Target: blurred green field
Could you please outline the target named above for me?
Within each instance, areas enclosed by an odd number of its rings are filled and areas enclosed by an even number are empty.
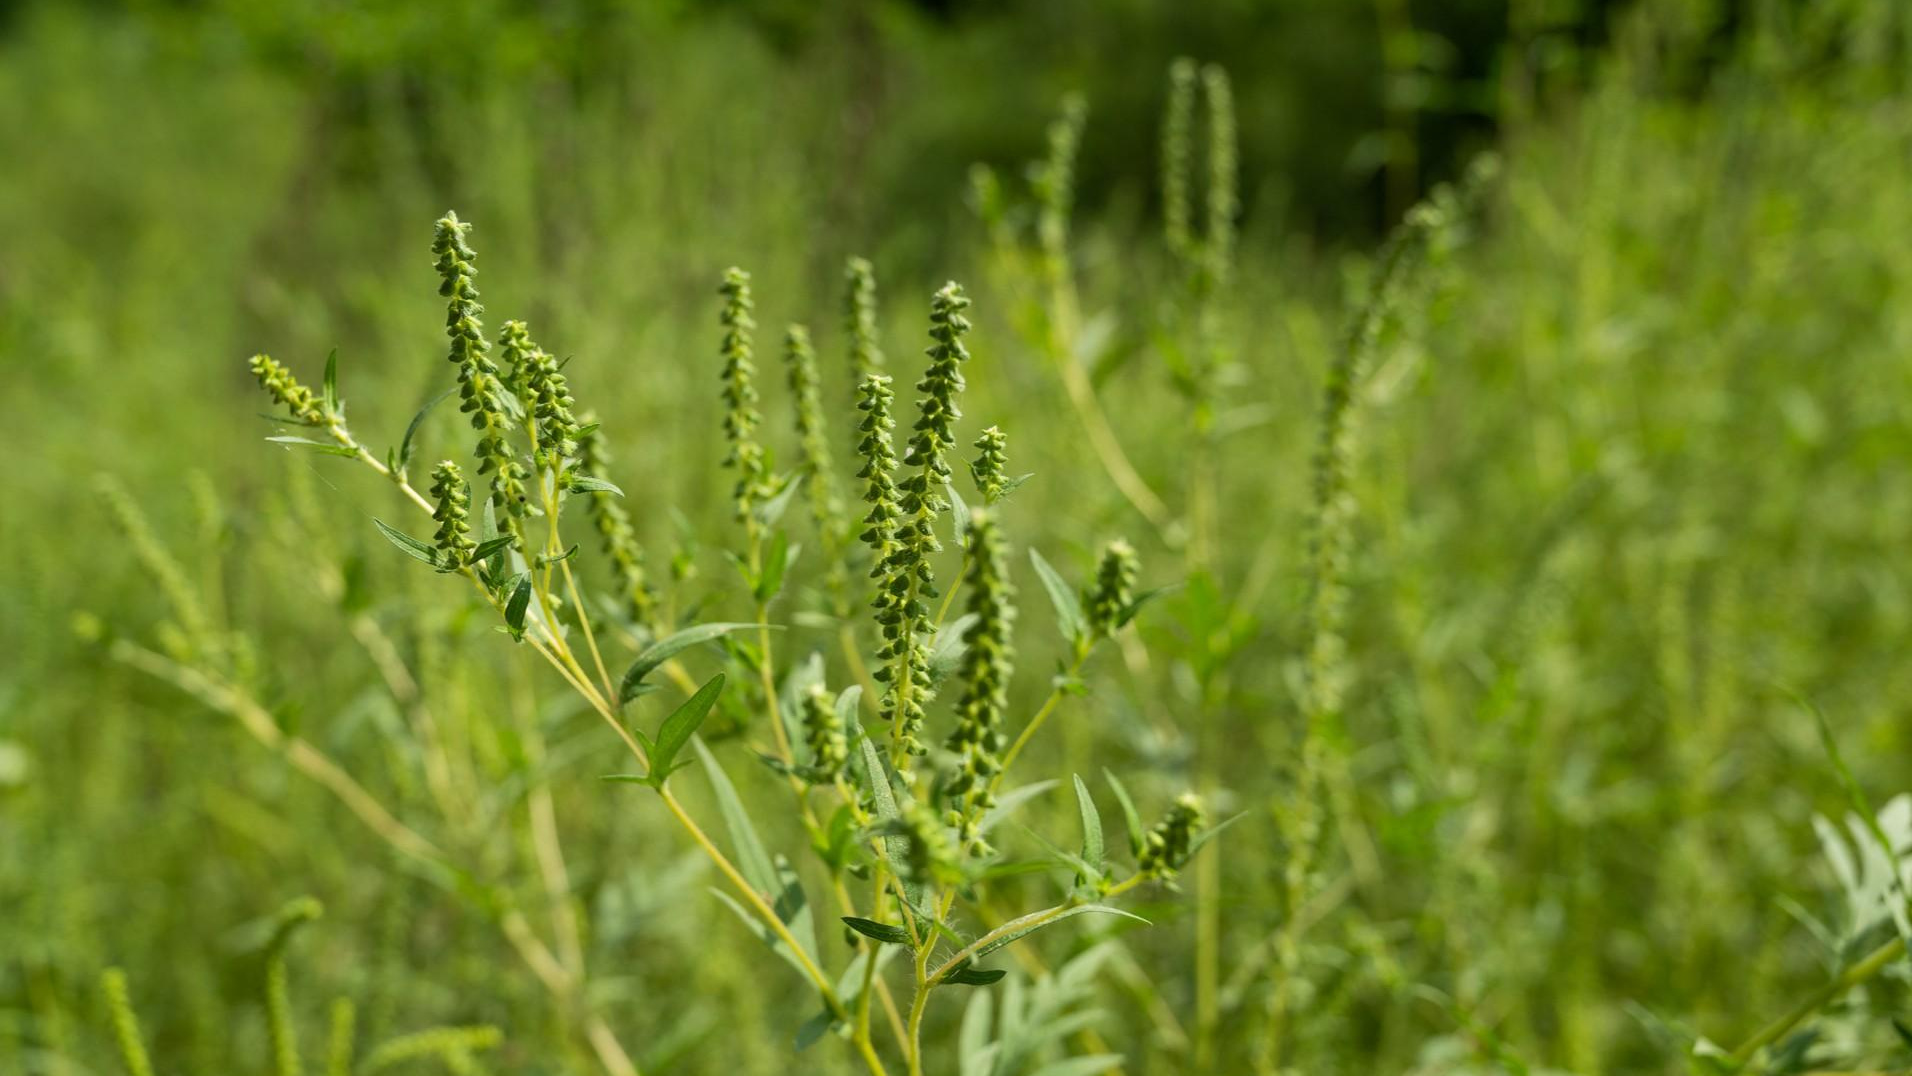
[[[1885,804],[1912,787],[1912,560],[1912,11],[1893,0],[1597,5],[1347,5],[1078,5],[948,20],[912,5],[531,5],[497,1],[431,13],[375,5],[25,6],[0,18],[0,426],[15,439],[0,500],[0,1073],[79,1075],[119,1071],[98,974],[123,966],[159,1073],[271,1072],[259,947],[281,905],[310,894],[326,911],[290,948],[291,990],[310,1070],[320,1071],[329,1001],[353,998],[364,1045],[429,1026],[495,1025],[503,1042],[454,1065],[507,1074],[602,1072],[575,1016],[597,1013],[644,1072],[862,1072],[839,1041],[792,1046],[817,998],[708,892],[723,883],[647,795],[596,778],[627,768],[615,739],[477,605],[385,543],[370,522],[403,511],[391,489],[351,463],[278,444],[245,358],[268,351],[314,384],[334,347],[353,427],[380,454],[451,380],[429,244],[446,208],[473,222],[490,324],[527,317],[599,420],[653,573],[685,619],[749,619],[723,549],[737,547],[720,426],[717,280],[733,264],[754,274],[767,440],[782,459],[797,451],[776,343],[786,321],[811,324],[844,484],[854,415],[841,312],[846,257],[876,263],[883,344],[902,396],[920,368],[931,292],[954,278],[976,302],[959,448],[996,423],[1028,483],[998,511],[1018,550],[1020,713],[1037,705],[1064,650],[1022,546],[1081,581],[1111,537],[1138,547],[1144,586],[1173,586],[1090,669],[1031,754],[1042,775],[1119,773],[1150,818],[1186,787],[1238,821],[1172,888],[1151,886],[1132,907],[1154,926],[1086,919],[1022,943],[990,996],[1070,1033],[982,1073],[1734,1072],[1729,1053],[1894,937],[1892,865],[1848,811],[1876,811],[1894,856],[1912,846],[1912,813]],[[1317,793],[1327,832],[1297,891],[1288,827],[1298,808],[1322,393],[1386,227],[1486,148],[1501,167],[1410,287],[1357,385],[1344,698]],[[1173,379],[1182,270],[1163,242],[1157,147],[1169,59],[1185,50],[1229,66],[1244,146],[1238,263],[1212,305],[1218,405],[1205,432]],[[164,651],[179,618],[93,490],[102,473],[122,484],[181,563],[246,690],[485,883],[459,891],[397,857],[329,793],[193,696],[128,664],[116,640]],[[1065,357],[1041,346],[1048,308],[1025,236],[1006,248],[970,206],[972,159],[1001,178],[1010,229],[1028,230],[1045,127],[1072,90],[1089,103],[1071,248],[1081,306]],[[1744,1072],[1906,1072],[1910,964],[1900,955],[1856,989],[1834,991]],[[499,933],[503,907],[550,924],[535,829],[554,819],[570,855],[566,908],[583,919],[589,996],[558,1005]],[[746,708],[731,705],[705,734],[778,848],[804,847]],[[831,685],[844,684],[817,565],[800,561],[775,612],[788,660],[823,652]],[[1076,363],[1160,516],[1117,491],[1058,362]],[[433,712],[474,791],[464,813],[441,811],[416,736],[418,706]],[[1494,24],[1453,51],[1374,44],[1375,21]],[[925,1028],[928,1073],[959,1072],[962,1005],[938,1001]],[[468,452],[468,428],[447,403],[420,426],[421,462]],[[1032,828],[1073,840],[1077,807],[1061,788],[1022,809]],[[1004,880],[1001,891],[1033,909],[1057,886],[1041,872]],[[1051,973],[1085,953],[1098,970],[1072,986]],[[715,649],[685,656],[700,678],[723,665]],[[684,796],[715,817],[701,773]]]

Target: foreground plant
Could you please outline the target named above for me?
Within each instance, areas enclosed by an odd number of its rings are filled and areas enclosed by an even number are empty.
[[[952,282],[932,297],[928,348],[903,456],[894,445],[893,393],[875,334],[872,270],[858,261],[849,269],[849,366],[858,374],[857,475],[867,507],[859,534],[837,496],[821,374],[807,330],[793,325],[784,342],[800,467],[780,474],[762,434],[750,275],[732,268],[720,286],[722,428],[741,547],[731,556],[752,609],[748,620],[671,624],[660,610],[713,607],[654,589],[622,491],[610,480],[604,429],[580,416],[568,376],[520,320],[505,323],[494,350],[486,335],[469,224],[448,213],[433,237],[459,405],[473,432],[470,469],[454,457],[437,463],[423,492],[409,478],[419,423],[383,458],[367,449],[347,423],[333,359],[316,393],[271,357],[254,357],[252,371],[298,432],[272,440],[351,459],[389,482],[430,531],[374,520],[385,539],[491,610],[504,634],[538,658],[603,721],[638,768],[608,779],[643,786],[727,883],[724,902],[817,993],[818,1015],[797,1033],[800,1046],[834,1032],[874,1074],[885,1072],[887,1051],[913,1074],[924,1072],[923,1028],[933,994],[944,986],[989,986],[1005,974],[983,963],[1005,947],[1057,922],[1092,913],[1126,915],[1107,903],[1148,882],[1168,882],[1216,831],[1192,795],[1178,801],[1149,829],[1114,776],[1134,866],[1121,870],[1106,850],[1099,810],[1085,783],[1074,780],[1083,833],[1074,853],[1043,841],[1034,852],[1011,852],[995,832],[1010,812],[1054,781],[1004,791],[1012,769],[1044,725],[1075,695],[1085,665],[1157,592],[1137,590],[1139,562],[1126,542],[1110,542],[1090,582],[1079,591],[1033,549],[1028,558],[1052,606],[1068,654],[1046,697],[1019,719],[1012,690],[1018,606],[1007,517],[1018,479],[1006,474],[1008,438],[993,425],[974,437],[976,506],[957,491],[951,453],[959,443],[970,299]],[[161,653],[118,641],[115,653],[233,714],[259,739],[326,786],[396,850],[451,876],[470,873],[457,854],[420,835],[335,762],[278,727],[203,625],[199,641]],[[497,922],[611,1073],[638,1071],[613,1030],[588,1006],[585,931],[571,902],[547,785],[533,792],[527,824],[554,914],[545,929],[506,907]],[[793,796],[813,874],[831,894],[851,949],[839,958],[819,943],[802,874],[765,839],[718,757],[697,735],[728,690],[726,712],[769,735],[761,756]],[[785,511],[802,487],[841,653],[841,687],[820,655],[786,654],[773,613],[789,589],[797,548]],[[1050,871],[1060,884],[1056,902],[1022,914],[995,915],[991,880],[1029,871]],[[593,605],[564,523],[580,501],[607,559],[608,592]],[[725,852],[679,796],[675,777],[694,755],[712,786],[733,851]],[[857,536],[870,558],[857,568],[875,582],[867,622],[876,647],[867,661],[850,593]],[[665,681],[683,696],[647,733],[630,714]],[[725,668],[699,679],[684,664],[722,640]],[[457,818],[460,792],[427,768],[445,818]],[[607,650],[614,640],[637,650],[616,677]],[[130,531],[145,533],[130,500],[114,495]],[[150,566],[165,581],[171,559],[151,541]],[[946,538],[960,548],[955,572],[941,580]],[[885,727],[872,735],[859,718],[868,707]],[[175,605],[192,621],[184,584]],[[904,974],[885,968],[900,953]]]

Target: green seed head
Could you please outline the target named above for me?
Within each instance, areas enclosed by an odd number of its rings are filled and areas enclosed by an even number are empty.
[[[1064,99],[1061,113],[1048,129],[1048,156],[1036,173],[1035,192],[1039,206],[1037,226],[1038,237],[1051,275],[1066,272],[1068,261],[1069,223],[1074,203],[1076,162],[1087,115],[1087,102],[1081,95],[1072,94]]]
[[[786,330],[785,349],[788,382],[795,404],[795,422],[804,463],[807,470],[812,513],[820,532],[827,536],[840,533],[839,519],[843,511],[834,486],[831,454],[825,432],[819,375],[814,351],[806,327],[794,324]]]
[[[607,557],[611,562],[629,615],[638,625],[650,625],[655,613],[655,595],[648,581],[643,552],[629,516],[620,499],[612,493],[594,490],[587,494],[586,508]],[[579,468],[590,477],[606,479],[610,460],[599,430],[593,428],[579,436]],[[590,417],[585,415],[585,426],[595,427]]]
[[[973,514],[968,532],[969,562],[967,611],[975,617],[964,637],[967,646],[960,666],[963,694],[957,708],[957,726],[947,745],[960,759],[959,768],[945,788],[951,804],[951,824],[957,827],[966,843],[981,844],[978,826],[984,813],[994,805],[989,790],[1000,770],[1008,686],[1014,663],[1012,631],[1016,615],[1015,590],[1008,577],[1006,543],[994,515],[982,508]]]
[[[573,411],[575,401],[568,388],[568,382],[555,357],[532,343],[524,357],[523,373],[526,405],[531,410],[536,446],[534,463],[541,468],[562,473],[565,462],[577,455],[577,432],[580,425]]]
[[[442,568],[451,569],[467,565],[476,547],[469,535],[469,490],[467,482],[457,464],[446,459],[434,469],[431,492],[436,501],[432,517],[439,525],[433,537]]]
[[[970,465],[973,479],[986,504],[993,505],[1009,491],[1009,481],[1006,474],[1006,435],[995,425],[984,430],[974,443],[979,455]]]
[[[1239,214],[1237,133],[1231,85],[1227,73],[1219,65],[1209,64],[1202,69],[1202,79],[1209,120],[1207,219],[1205,241],[1206,267],[1209,277],[1216,283],[1225,282],[1232,270],[1237,218]]]
[[[880,343],[877,316],[876,284],[872,264],[864,258],[854,256],[846,264],[845,276],[847,287],[845,316],[852,374],[859,385],[868,375],[881,369],[885,362]]]
[[[528,334],[528,327],[524,321],[515,319],[503,323],[499,345],[505,359],[502,375],[503,384],[522,402],[528,403],[530,399],[528,381],[532,357],[538,349]]]
[[[1186,253],[1191,246],[1189,177],[1191,158],[1191,131],[1197,68],[1195,61],[1185,57],[1174,60],[1169,69],[1169,94],[1164,119],[1162,149],[1162,184],[1165,239],[1170,250],[1178,255]]]
[[[509,421],[502,406],[500,370],[489,357],[480,316],[483,310],[476,284],[475,253],[465,239],[472,226],[449,213],[437,223],[433,248],[441,281],[440,294],[448,299],[446,333],[450,343],[448,359],[457,367],[462,410],[480,436],[474,452],[479,461],[478,473],[491,475],[491,501],[503,514],[502,526],[521,545],[521,522],[531,510],[525,486],[529,474],[508,443]]]
[[[755,385],[752,336],[755,326],[749,274],[735,267],[727,270],[719,290],[724,299],[720,320],[724,330],[722,344],[724,390],[722,395],[727,407],[723,428],[730,448],[723,465],[739,472],[734,491],[735,515],[754,536],[757,526],[754,509],[771,495],[769,460],[755,433],[761,422]]]
[[[971,165],[968,172],[970,206],[984,226],[993,243],[1000,247],[1008,245],[1012,238],[1006,212],[1002,184],[995,170],[986,164],[978,162]]]
[[[886,573],[886,563],[893,550],[900,512],[893,474],[897,464],[891,434],[895,424],[890,412],[894,396],[889,376],[871,373],[859,385],[857,408],[863,415],[858,425],[858,454],[864,463],[856,476],[865,483],[864,500],[870,507],[863,521],[866,528],[859,537],[873,552],[876,561],[870,575],[881,579]]]
[[[901,867],[907,878],[940,885],[953,884],[962,881],[958,849],[949,831],[935,810],[922,801],[914,801],[906,808],[898,821],[910,847]]]
[[[922,641],[928,630],[928,601],[938,595],[930,557],[941,549],[934,530],[940,512],[948,507],[944,488],[951,474],[945,453],[953,444],[953,423],[960,415],[956,400],[965,386],[960,367],[970,357],[961,340],[971,326],[962,313],[970,305],[960,286],[952,282],[937,292],[932,304],[928,368],[916,387],[920,393],[919,414],[907,452],[914,471],[899,484],[899,518],[892,550],[881,567],[876,619],[884,639],[878,658],[886,665],[879,676],[889,683],[881,709],[892,726],[892,760],[905,780],[913,780],[908,759],[927,752],[919,737],[931,691],[927,648]]]
[[[1104,549],[1093,585],[1084,596],[1085,609],[1093,638],[1110,637],[1120,626],[1127,611],[1134,602],[1134,588],[1139,572],[1139,562],[1134,549],[1124,540],[1118,539],[1109,543]]]
[[[1171,806],[1162,820],[1145,835],[1143,847],[1138,859],[1138,870],[1146,877],[1165,880],[1172,879],[1190,858],[1194,839],[1205,825],[1205,813],[1199,798],[1192,793],[1183,793]]]
[[[297,380],[290,370],[268,356],[262,354],[251,357],[249,368],[262,387],[276,402],[285,407],[293,420],[308,425],[324,425],[326,418],[320,400],[312,391]]]
[[[801,718],[811,756],[811,777],[815,783],[829,784],[842,774],[848,758],[847,740],[832,698],[822,684],[813,684],[800,698]]]
[[[904,514],[934,518],[935,514],[948,507],[943,489],[951,474],[945,454],[954,444],[953,423],[962,416],[957,401],[966,386],[961,367],[970,357],[962,339],[972,327],[964,313],[971,304],[960,285],[950,282],[933,296],[930,333],[932,345],[925,350],[930,362],[916,388],[920,394],[919,413],[908,448],[907,459],[920,471],[902,484]]]

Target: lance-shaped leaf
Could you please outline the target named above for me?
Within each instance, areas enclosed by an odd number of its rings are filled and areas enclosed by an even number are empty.
[[[393,545],[414,558],[436,567],[438,563],[436,551],[433,546],[386,524],[375,517],[373,521],[377,528]]]
[[[1106,780],[1115,794],[1123,811],[1129,836],[1132,855],[1139,856],[1143,847],[1145,831],[1133,801],[1122,782],[1110,771],[1105,768],[1103,772]]]
[[[518,575],[511,587],[511,594],[504,611],[507,626],[514,639],[520,639],[524,636],[526,618],[532,593],[531,575],[527,572]]]
[[[1091,880],[1099,879],[1103,875],[1105,853],[1103,832],[1099,812],[1086,786],[1079,775],[1072,775],[1079,807],[1083,832],[1082,859],[1095,872]]]
[[[780,880],[771,859],[732,784],[716,759],[701,741],[693,741],[693,746],[704,766],[711,782],[722,814],[735,846],[739,868],[750,885],[767,898],[773,898],[781,889]]]
[[[972,955],[971,960],[978,960],[1015,942],[1035,932],[1068,919],[1087,914],[1109,914],[1131,919],[1147,924],[1148,920],[1129,912],[1111,906],[1098,904],[1086,904],[1069,907],[1044,919],[1045,913],[1036,913],[1019,921],[1012,921],[1005,932],[980,945]]]
[[[639,654],[622,678],[619,691],[620,705],[651,689],[643,681],[654,670],[681,652],[729,633],[762,627],[754,623],[714,622],[685,628],[653,643]]]
[[[651,769],[647,779],[653,786],[661,788],[664,782],[677,767],[675,761],[677,755],[705,720],[720,695],[725,683],[725,675],[719,672],[670,714],[661,725],[650,752]]]
[[[624,496],[623,491],[613,483],[603,479],[586,475],[573,475],[568,480],[568,488],[574,492],[601,492],[620,497]]]
[[[1030,548],[1030,559],[1055,610],[1058,626],[1066,640],[1073,643],[1085,635],[1086,623],[1077,594],[1063,579],[1060,575],[1036,549]]]
[[[981,986],[990,985],[1004,978],[1007,972],[1001,970],[983,970],[970,967],[966,963],[943,976],[942,982],[946,984]]]
[[[341,412],[341,402],[338,390],[337,349],[335,348],[329,353],[322,378],[322,403],[324,411],[329,415],[336,416]]]
[[[426,416],[435,405],[457,391],[456,385],[447,388],[424,404],[414,416],[408,425],[396,454],[397,466],[393,469],[402,472],[408,466],[416,451],[416,435]]]
[[[842,916],[841,921],[858,933],[883,943],[899,945],[910,945],[913,941],[907,929],[899,925],[887,924],[856,916]]]

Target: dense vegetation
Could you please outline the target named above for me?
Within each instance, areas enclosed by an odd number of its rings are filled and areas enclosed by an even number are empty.
[[[1471,133],[1400,142],[1431,98],[1380,94],[1358,133],[1271,136],[1313,88],[1229,50],[1221,16],[1187,35],[1205,62],[1016,64],[1042,20],[951,21],[903,6],[610,19],[615,33],[528,34],[525,22],[594,5],[477,5],[443,25],[347,6],[280,26],[221,4],[120,15],[33,5],[0,38],[0,417],[18,445],[0,504],[0,1072],[337,1072],[1294,1072],[1903,1071],[1909,1064],[1902,853],[1912,846],[1902,641],[1912,624],[1912,479],[1912,14],[1888,0],[1640,4],[1597,34],[1545,32],[1544,5],[1516,4],[1486,95],[1499,146],[1469,158]],[[1402,87],[1436,49],[1350,62],[1348,79]]]

